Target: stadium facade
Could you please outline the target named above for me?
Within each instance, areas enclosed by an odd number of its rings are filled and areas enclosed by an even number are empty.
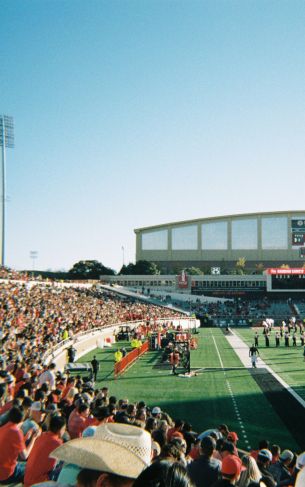
[[[256,271],[257,265],[262,264],[264,268],[273,267],[279,267],[285,264],[291,267],[302,267],[304,263],[305,249],[305,211],[288,211],[229,215],[170,223],[135,229],[136,239],[136,260],[145,260],[157,263],[163,274],[180,273],[182,269],[194,266],[209,274],[212,268],[216,268],[221,274],[236,268],[236,262],[242,258],[246,261],[245,267],[248,272]]]

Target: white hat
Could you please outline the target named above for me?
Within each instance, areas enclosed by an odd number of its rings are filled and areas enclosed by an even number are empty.
[[[62,445],[52,452],[50,456],[57,459],[85,468],[107,472],[130,478],[137,478],[143,469],[150,465],[151,455],[151,435],[146,431],[138,427],[126,424],[116,423],[107,423],[100,426],[98,426],[93,437],[81,438],[72,440]]]
[[[161,414],[162,411],[161,411],[160,407],[157,407],[157,406],[152,409],[152,414]]]
[[[272,454],[270,450],[266,449],[263,449],[258,452],[258,459],[264,459],[270,461],[272,461]]]
[[[285,461],[289,460],[291,462],[293,460],[294,456],[292,452],[293,451],[288,450],[284,450],[281,454],[279,458],[281,459],[279,460]]]
[[[30,408],[33,411],[42,411],[43,409],[41,404],[40,401],[37,401],[33,402]]]

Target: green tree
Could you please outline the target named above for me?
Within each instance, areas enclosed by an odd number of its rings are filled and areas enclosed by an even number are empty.
[[[123,265],[119,273],[121,275],[156,275],[160,274],[160,270],[157,265],[153,262],[149,262],[145,260],[141,260],[134,263],[136,264],[130,263],[127,265]]]
[[[245,257],[241,257],[237,260],[236,264],[236,268],[238,273],[240,274],[244,274],[246,262],[246,258]]]
[[[259,263],[255,265],[257,275],[258,274],[263,274],[264,269],[264,265],[263,263]]]
[[[192,266],[193,267],[188,267],[184,269],[185,273],[189,275],[202,275],[205,273],[202,270],[196,267]]]
[[[101,263],[96,260],[83,260],[74,264],[74,265],[69,272],[73,277],[81,279],[98,279],[102,275],[115,275],[115,271],[113,269],[106,267]]]

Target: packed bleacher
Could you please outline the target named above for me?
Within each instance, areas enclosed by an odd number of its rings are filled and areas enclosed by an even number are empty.
[[[130,404],[128,399],[113,397],[107,387],[96,389],[94,382],[77,377],[71,377],[56,370],[55,364],[45,365],[41,360],[43,353],[66,336],[115,323],[139,320],[153,322],[158,318],[172,318],[174,311],[115,297],[112,293],[89,289],[65,288],[9,282],[0,284],[1,349],[0,368],[0,485],[22,484],[26,487],[34,485],[91,487],[168,486],[223,487],[233,485],[248,487],[305,486],[305,452],[292,452],[283,445],[274,445],[266,440],[258,441],[258,449],[249,453],[238,451],[238,432],[230,431],[227,425],[213,425],[206,432],[196,432],[188,422],[176,417],[172,418],[155,403],[148,405],[139,397],[137,403]]]
[[[140,320],[151,322],[158,318],[167,318],[178,317],[183,315],[166,308],[135,302],[129,299],[118,297],[111,293],[92,289],[58,287],[50,286],[21,284],[16,282],[0,282],[0,318],[1,322],[0,335],[2,342],[2,351],[9,360],[19,358],[31,365],[39,363],[45,351],[69,336],[73,336],[82,331],[88,331],[114,324]]]

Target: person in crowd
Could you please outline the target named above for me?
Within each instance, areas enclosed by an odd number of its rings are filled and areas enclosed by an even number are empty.
[[[158,424],[155,418],[151,417],[148,417],[146,422],[145,429],[147,431],[153,436],[155,430],[157,429],[158,425]]]
[[[272,460],[272,454],[270,450],[266,449],[263,449],[259,451],[257,458],[257,464],[260,471],[262,475],[262,479],[266,486],[267,487],[276,487],[277,483],[272,475],[269,470]]]
[[[214,483],[212,487],[226,487],[235,486],[239,479],[241,471],[241,460],[234,455],[228,455],[223,459],[221,469],[221,474],[222,478]]]
[[[186,457],[186,453],[187,447],[186,442],[184,438],[177,437],[173,437],[170,443],[171,444],[177,447],[180,452],[180,463],[186,467],[188,463],[188,459]]]
[[[92,413],[92,416],[87,418],[85,423],[85,427],[82,433],[83,438],[84,437],[93,436],[95,432],[97,427],[108,422],[108,417],[109,419],[110,413],[109,408],[104,406],[98,406],[100,407],[95,407],[95,408]]]
[[[248,455],[244,455],[242,458],[242,465],[243,467],[241,473],[240,478],[238,481],[238,487],[249,487],[250,484],[254,482],[255,483],[259,482],[262,476],[260,471],[255,460],[252,456]]]
[[[151,436],[147,432],[140,428],[125,424],[109,423],[98,427],[93,437],[87,438],[79,438],[63,444],[51,453],[51,457],[64,462],[75,465],[80,469],[77,479],[77,487],[131,487],[134,481],[146,467],[150,466],[151,456]]]
[[[54,389],[56,382],[56,376],[54,372],[56,365],[55,363],[51,363],[48,367],[46,371],[45,371],[39,376],[38,381],[38,386],[41,387],[45,382],[49,386],[51,390]]]
[[[182,431],[184,438],[187,444],[187,450],[186,454],[188,455],[195,442],[197,435],[193,430],[192,432],[192,426],[189,422],[185,421],[184,424]]]
[[[0,427],[0,483],[10,484],[15,483],[22,482],[24,477],[25,465],[22,461],[18,461],[18,459],[25,461],[29,455],[31,451],[37,436],[39,435],[38,431],[34,431],[27,446],[26,446],[23,433],[20,428],[23,418],[23,410],[15,406],[10,409],[8,417],[8,422],[4,425]]]
[[[167,436],[167,440],[170,441],[171,441],[171,439],[175,437],[184,438],[183,435],[183,431],[184,421],[180,419],[176,419],[174,423],[174,427],[170,428],[168,431]]]
[[[152,408],[151,415],[156,421],[157,421],[158,426],[160,422],[161,420],[166,418],[163,418],[163,413],[160,407],[159,406],[155,406]]]
[[[143,471],[135,481],[132,487],[193,487],[193,485],[187,471],[184,466],[177,462],[162,460],[154,463]]]
[[[294,483],[294,479],[289,470],[289,466],[294,458],[293,452],[287,449],[280,454],[279,460],[275,463],[271,464],[269,468],[269,472],[270,472],[277,483],[278,486],[285,486],[290,485]]]
[[[238,456],[238,454],[236,455],[236,449],[234,445],[231,441],[225,440],[222,445],[221,448],[221,455],[222,459],[229,455],[232,455]]]
[[[237,457],[238,456],[237,443],[239,439],[237,433],[235,432],[229,432],[228,436],[226,441],[232,443],[234,447],[234,453]]]
[[[218,427],[219,432],[220,432],[223,439],[226,439],[229,433],[229,429],[227,425],[225,424],[220,424]]]
[[[211,436],[207,436],[202,439],[200,445],[200,454],[199,458],[193,461],[188,465],[187,469],[190,477],[192,481],[196,487],[209,487],[218,480],[220,476],[221,466],[221,462],[213,458],[213,454],[216,448],[216,442]]]
[[[281,449],[279,445],[278,445],[275,444],[270,447],[270,450],[272,454],[272,460],[271,464],[272,464],[276,463],[279,459],[281,453]],[[268,448],[268,446],[264,446],[263,448]]]
[[[181,446],[174,442],[169,442],[171,443],[167,443],[161,448],[161,452],[159,456],[155,460],[157,461],[161,460],[176,461],[178,462],[182,465],[184,465],[183,456]]]
[[[251,456],[256,460],[257,460],[258,454],[260,450],[265,449],[269,449],[269,441],[265,439],[261,439],[258,444],[258,448],[256,450],[252,450],[250,453]]]
[[[24,479],[24,487],[30,487],[37,483],[49,480],[52,471],[57,461],[49,457],[50,453],[63,443],[62,437],[66,428],[66,424],[65,419],[61,416],[55,415],[51,417],[48,431],[42,433],[36,440],[27,460],[26,465]]]
[[[78,438],[82,435],[82,433],[86,427],[86,422],[89,415],[89,405],[81,401],[78,406],[72,412],[69,417],[68,424],[68,431],[70,435],[71,439]]]

